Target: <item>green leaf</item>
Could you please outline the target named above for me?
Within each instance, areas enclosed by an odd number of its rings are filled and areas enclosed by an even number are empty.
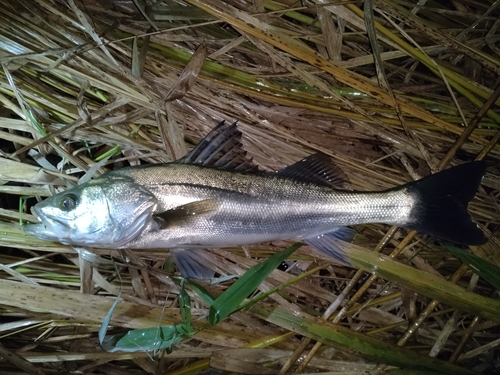
[[[464,263],[469,266],[472,270],[498,290],[500,290],[500,269],[491,263],[484,259],[479,257],[474,254],[467,251],[448,244],[444,245],[444,247]]]
[[[116,299],[106,315],[99,330],[98,336],[101,347],[108,352],[117,352],[156,351],[167,348],[169,351],[172,346],[198,332],[199,331],[191,326],[191,300],[184,288],[184,280],[182,280],[180,285],[179,304],[183,324],[179,324],[141,329],[131,330],[125,333],[121,333],[109,335],[105,335],[114,310],[118,303],[120,294]]]
[[[115,352],[119,351],[126,352],[149,351],[155,351],[168,348],[183,340],[188,338],[198,331],[192,327],[184,325],[168,325],[170,326],[155,327],[133,330],[124,333],[106,336],[108,345],[104,349],[109,352]]]
[[[251,268],[222,294],[216,299],[209,309],[208,323],[213,326],[225,318],[230,314],[239,309],[240,305],[248,295],[254,291],[267,277],[270,273],[278,267],[280,263],[286,259],[296,250],[303,245],[300,243],[296,243],[284,251],[274,254],[265,261]]]

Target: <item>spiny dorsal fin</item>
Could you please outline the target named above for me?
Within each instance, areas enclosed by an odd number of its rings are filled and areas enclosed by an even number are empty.
[[[153,214],[153,219],[157,222],[161,229],[166,229],[178,226],[186,225],[204,215],[215,211],[219,208],[220,202],[216,199],[206,199],[181,205],[160,213]]]
[[[338,189],[345,189],[348,182],[348,178],[342,170],[331,161],[330,157],[322,153],[316,153],[305,158],[300,161],[285,168],[277,172],[280,176],[286,177],[305,182],[312,182],[323,186],[332,187]]]
[[[257,171],[258,169],[247,156],[245,151],[242,146],[241,141],[242,134],[238,129],[235,123],[229,125],[222,121],[211,131],[206,136],[196,147],[182,158],[176,161],[176,163],[187,164],[192,164],[215,167],[223,169],[244,172],[253,171]]]

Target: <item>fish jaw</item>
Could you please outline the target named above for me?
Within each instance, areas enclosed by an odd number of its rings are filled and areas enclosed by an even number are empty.
[[[23,229],[25,233],[35,236],[42,240],[49,241],[60,242],[64,244],[68,244],[64,239],[56,235],[56,231],[51,224],[45,224],[42,223],[38,224],[29,224],[24,226]]]
[[[24,226],[23,229],[27,234],[33,235],[43,240],[48,241],[53,241],[60,242],[64,244],[68,244],[65,238],[68,232],[68,226],[62,221],[55,218],[52,218],[42,212],[39,207],[34,206],[33,209],[34,213],[37,217],[40,222],[36,224],[29,224]]]

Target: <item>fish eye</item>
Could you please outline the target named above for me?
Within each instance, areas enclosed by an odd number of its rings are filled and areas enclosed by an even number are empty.
[[[72,194],[68,194],[63,197],[61,201],[61,208],[66,211],[68,211],[76,207],[77,201],[77,200],[76,196]]]

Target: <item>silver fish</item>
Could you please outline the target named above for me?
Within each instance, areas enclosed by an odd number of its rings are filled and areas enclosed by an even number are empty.
[[[49,198],[33,207],[41,223],[24,226],[25,231],[42,239],[72,245],[106,248],[170,248],[180,271],[187,277],[205,278],[211,272],[197,259],[195,249],[206,247],[226,247],[297,238],[342,261],[346,260],[339,248],[341,241],[351,241],[356,231],[345,226],[380,222],[417,230],[442,239],[465,245],[477,245],[486,242],[484,235],[472,221],[466,209],[468,203],[474,196],[485,172],[485,162],[468,163],[383,192],[358,192],[342,190],[346,175],[323,154],[314,154],[299,162],[274,173],[265,173],[257,171],[241,147],[241,134],[235,125],[221,123],[214,129],[187,155],[173,163],[124,168],[109,172],[84,184]]]

